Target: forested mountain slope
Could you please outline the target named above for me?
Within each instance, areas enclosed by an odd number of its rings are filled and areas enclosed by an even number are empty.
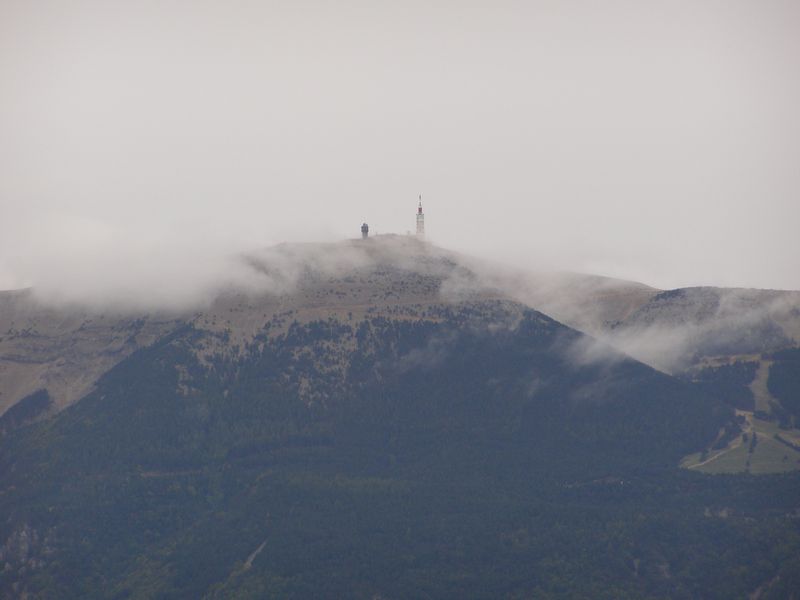
[[[761,426],[755,458],[767,447],[792,453],[791,428],[765,444],[762,427],[777,428],[779,410],[794,410],[796,351],[763,352],[749,362],[740,356],[701,357],[677,378],[652,368],[515,300],[509,285],[456,255],[403,236],[327,245],[285,245],[243,257],[254,277],[245,289],[225,289],[195,306],[172,312],[112,312],[106,307],[54,307],[29,292],[5,293],[0,340],[3,394],[20,396],[0,420],[0,596],[37,598],[334,597],[379,598],[443,597],[726,598],[784,598],[800,586],[800,478],[797,474],[712,476],[678,467],[687,454],[701,462],[747,450],[741,439]],[[669,296],[637,284],[589,278],[563,285],[585,303],[623,301],[596,309],[607,318],[660,325],[684,309],[689,327],[713,321],[719,310],[696,313],[709,293]],[[769,413],[749,405],[747,390],[759,397]],[[604,331],[627,327],[606,323]]]
[[[792,585],[800,543],[796,518],[800,481],[791,477],[710,479],[675,468],[680,457],[709,443],[734,418],[731,410],[686,384],[622,356],[600,363],[584,363],[573,352],[582,335],[513,303],[485,300],[428,307],[418,318],[329,319],[284,323],[279,317],[267,320],[249,345],[224,352],[219,333],[189,323],[127,358],[105,375],[89,396],[50,419],[14,431],[3,439],[0,456],[2,560],[8,565],[0,576],[3,594],[32,597],[524,597],[737,597],[761,587],[778,597]]]

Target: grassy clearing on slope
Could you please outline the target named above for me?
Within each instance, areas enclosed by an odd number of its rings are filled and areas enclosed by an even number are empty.
[[[769,371],[773,361],[761,360],[759,366],[758,370],[754,379],[750,385],[755,401],[755,410],[764,412],[768,414],[772,412],[771,406],[776,401],[769,391],[767,384],[769,376]]]
[[[777,434],[790,443],[800,446],[800,430],[782,430],[774,423],[755,418],[751,413],[740,412],[748,418],[745,429],[747,441],[740,436],[725,448],[709,454],[701,460],[701,452],[685,457],[680,466],[706,473],[733,473],[748,472],[754,474],[764,474],[800,470],[800,452],[774,438]],[[752,436],[755,432],[757,441],[751,452]]]

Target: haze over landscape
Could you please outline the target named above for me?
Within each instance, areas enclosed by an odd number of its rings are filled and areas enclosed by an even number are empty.
[[[25,599],[320,598],[648,599],[794,600],[800,589],[800,46],[800,4],[791,1],[429,2],[70,2],[5,0],[0,12],[0,597]]]
[[[70,298],[160,293],[183,297],[208,286],[228,270],[228,256],[285,241],[329,241],[356,236],[364,219],[379,233],[410,231],[417,193],[425,194],[429,237],[444,247],[518,266],[581,271],[632,279],[663,289],[699,284],[800,290],[800,171],[800,83],[800,9],[795,2],[615,2],[594,6],[573,2],[366,3],[178,3],[71,2],[68,9],[55,2],[8,1],[0,6],[0,289],[36,286]]]

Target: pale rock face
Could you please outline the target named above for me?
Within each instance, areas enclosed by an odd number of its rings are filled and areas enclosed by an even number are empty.
[[[174,326],[174,318],[156,318],[146,315],[136,317],[77,308],[61,308],[41,304],[30,291],[0,292],[0,412],[4,412],[18,401],[40,389],[47,389],[57,409],[65,407],[87,394],[101,375],[137,349],[153,342]]]

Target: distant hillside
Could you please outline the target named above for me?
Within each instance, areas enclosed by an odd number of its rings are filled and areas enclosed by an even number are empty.
[[[650,358],[645,362],[656,363],[662,362],[666,368],[679,369],[707,357],[757,354],[772,352],[800,343],[800,292],[723,288],[687,288],[657,293],[626,318],[610,324],[610,339],[623,350],[627,347]]]
[[[539,310],[566,324],[601,339],[633,357],[666,372],[678,373],[707,358],[767,353],[800,345],[800,291],[793,291],[700,287],[663,291],[634,282],[581,274],[515,273],[500,272],[493,275],[492,283],[515,299]]]

